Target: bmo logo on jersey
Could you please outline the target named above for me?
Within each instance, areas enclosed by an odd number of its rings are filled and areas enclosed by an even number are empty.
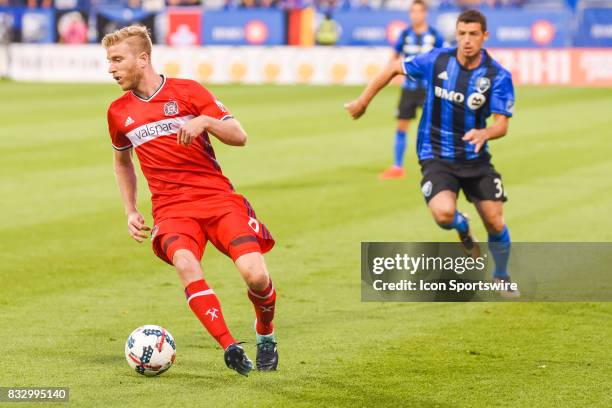
[[[465,98],[464,94],[454,91],[448,91],[448,90],[438,86],[435,86],[434,89],[435,96],[452,102],[460,104],[464,102]]]
[[[436,97],[450,101],[454,103],[463,104],[465,100],[465,95],[459,92],[453,91],[449,91],[445,89],[435,85],[434,92]],[[485,104],[486,100],[486,96],[479,92],[475,92],[470,95],[467,100],[467,106],[472,110],[476,110],[480,108]]]

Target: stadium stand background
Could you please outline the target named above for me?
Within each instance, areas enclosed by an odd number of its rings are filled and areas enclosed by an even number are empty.
[[[107,81],[104,56],[97,44],[105,33],[129,24],[140,23],[150,28],[160,57],[158,69],[171,75],[179,75],[217,83],[237,82],[254,83],[362,84],[374,75],[388,57],[389,47],[407,23],[407,10],[412,0],[54,0],[0,0],[0,75],[17,80],[64,80]],[[430,21],[452,43],[456,16],[464,8],[479,7],[487,14],[490,36],[486,47],[511,70],[518,84],[592,86],[612,86],[612,0],[430,0]],[[324,36],[319,35],[322,29],[328,30]]]

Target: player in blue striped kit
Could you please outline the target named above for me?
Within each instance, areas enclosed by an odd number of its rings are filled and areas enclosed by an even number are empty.
[[[380,180],[403,178],[405,174],[403,165],[405,150],[408,143],[408,132],[410,125],[410,121],[416,117],[417,109],[422,106],[425,100],[427,83],[426,79],[415,80],[407,76],[402,85],[402,91],[396,115],[397,123],[394,146],[394,164],[379,175]],[[427,21],[427,4],[422,0],[416,0],[411,3],[409,16],[410,20],[410,26],[403,30],[399,35],[393,50],[391,61],[409,59],[443,46],[444,39]]]
[[[495,262],[494,280],[510,282],[507,266],[510,250],[510,234],[503,217],[503,204],[506,200],[501,175],[493,168],[487,142],[506,135],[513,112],[515,100],[511,74],[489,56],[483,45],[488,36],[485,17],[477,10],[467,10],[458,17],[456,28],[457,48],[436,49],[412,59],[392,62],[370,82],[358,99],[344,106],[355,120],[363,115],[371,100],[395,75],[404,74],[416,79],[428,79],[427,95],[419,128],[417,143],[417,151],[423,175],[421,189],[435,220],[441,228],[456,230],[466,251],[475,257],[479,255],[479,249],[471,232],[466,216],[457,210],[457,195],[462,189],[468,200],[474,203],[489,234],[489,246]],[[508,297],[516,297],[520,295],[517,290],[501,293]],[[492,124],[487,127],[486,119],[493,114]]]

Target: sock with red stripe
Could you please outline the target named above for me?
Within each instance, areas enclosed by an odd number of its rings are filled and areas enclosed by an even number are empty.
[[[185,292],[189,306],[193,312],[210,334],[221,346],[224,350],[230,345],[235,343],[235,339],[232,337],[223,317],[219,301],[213,290],[209,288],[204,279],[192,282],[185,288]]]
[[[259,291],[251,289],[248,289],[248,296],[252,303],[253,303],[257,320],[256,325],[256,332],[261,335],[265,335],[272,334],[274,330],[274,327],[272,322],[274,315],[276,296],[276,292],[271,280],[270,280],[267,288],[263,290]]]

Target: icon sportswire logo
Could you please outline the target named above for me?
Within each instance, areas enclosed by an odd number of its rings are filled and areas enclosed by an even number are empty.
[[[170,135],[176,133],[179,127],[194,117],[193,115],[186,115],[186,116],[170,118],[145,124],[134,129],[127,133],[126,135],[134,147],[136,147],[148,142],[158,137]]]

